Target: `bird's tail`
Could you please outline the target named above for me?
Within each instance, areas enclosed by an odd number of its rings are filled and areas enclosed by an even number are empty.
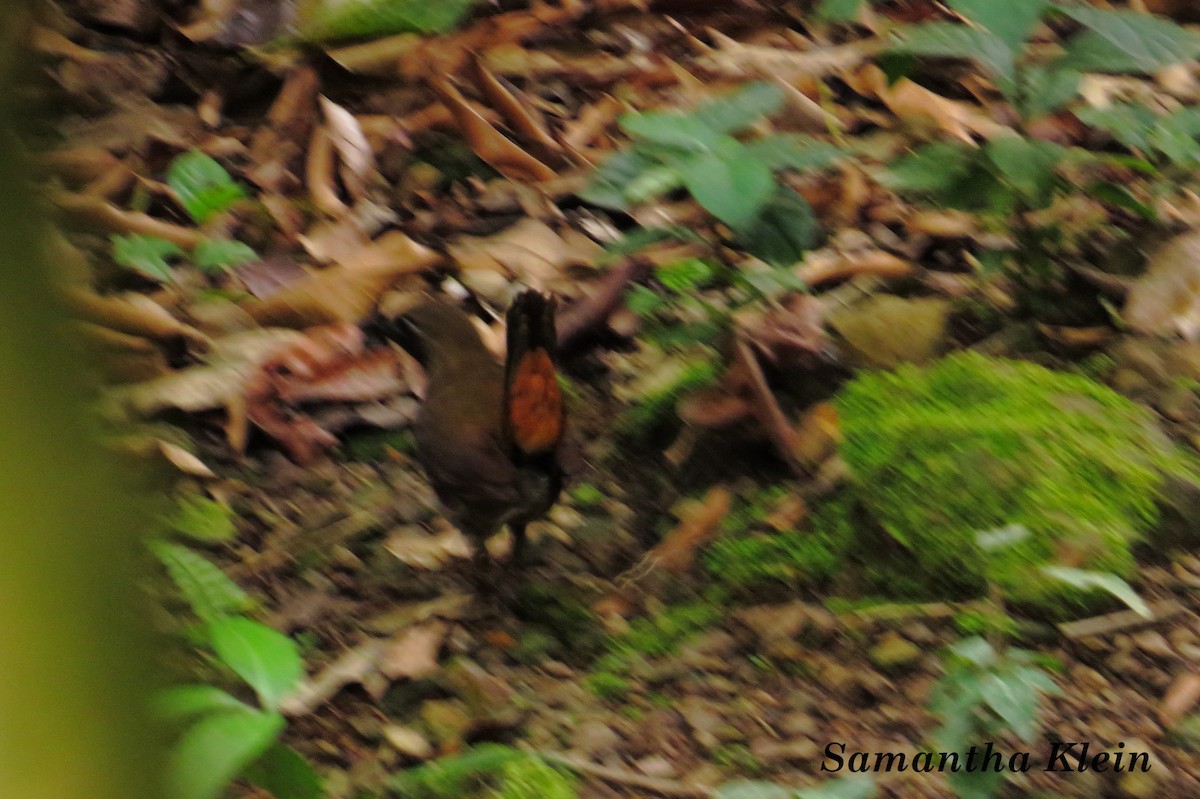
[[[505,371],[505,425],[507,437],[517,455],[529,457],[553,453],[564,433],[565,417],[563,400],[558,384],[555,366],[556,350],[555,305],[554,300],[536,291],[525,291],[516,297],[507,314],[507,351]]]

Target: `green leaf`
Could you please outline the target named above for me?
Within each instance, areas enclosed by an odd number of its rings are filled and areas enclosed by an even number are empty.
[[[636,252],[652,244],[668,239],[675,239],[686,242],[703,243],[703,238],[689,228],[679,225],[670,225],[661,227],[637,229],[604,246],[604,254],[598,261],[599,265],[603,266],[617,259]]]
[[[793,796],[793,792],[775,784],[763,781],[736,780],[717,787],[714,794],[714,799],[788,799]]]
[[[245,617],[228,617],[210,621],[209,632],[211,643],[219,658],[256,691],[263,706],[272,709],[278,708],[279,703],[299,682],[305,673],[297,646],[290,638],[267,626]]]
[[[889,49],[894,51],[927,56],[969,59],[978,63],[990,72],[1002,90],[1007,94],[1013,84],[1015,71],[1013,52],[1002,39],[990,32],[959,24],[938,22],[898,27],[892,34],[900,40]]]
[[[389,790],[401,796],[421,795],[454,798],[464,795],[471,782],[482,775],[494,774],[509,763],[531,756],[512,747],[491,743],[482,743],[458,754],[445,757],[396,774],[387,783]]]
[[[645,171],[657,165],[656,161],[638,148],[634,147],[611,155],[598,166],[587,186],[577,193],[578,197],[588,203],[605,208],[622,211],[628,210],[631,205],[625,194],[626,186]]]
[[[948,5],[955,11],[996,36],[1014,53],[1019,51],[1050,4],[1050,0],[1005,0],[1001,3],[994,0],[948,0]]]
[[[817,9],[817,18],[831,22],[855,22],[858,18],[863,0],[822,0]]]
[[[309,761],[294,749],[284,744],[277,742],[244,771],[244,777],[247,781],[267,791],[276,799],[323,799],[324,787],[321,778]]]
[[[668,304],[665,299],[648,287],[634,284],[626,294],[625,305],[628,310],[639,316],[644,318],[652,316]]]
[[[168,169],[166,181],[193,220],[201,224],[213,216],[226,210],[235,202],[245,196],[244,191],[216,160],[196,149],[175,157]]]
[[[250,606],[250,600],[246,593],[214,564],[201,555],[184,546],[168,542],[156,541],[148,545],[163,564],[172,580],[197,616],[206,621],[214,620],[222,616],[241,612]]]
[[[1120,208],[1123,208],[1137,214],[1148,221],[1153,222],[1157,220],[1157,213],[1154,207],[1143,202],[1133,195],[1126,185],[1105,181],[1096,183],[1088,187],[1087,193],[1095,198]]]
[[[756,257],[771,265],[788,266],[801,260],[806,252],[815,247],[821,236],[821,227],[811,207],[801,194],[788,187],[781,187],[759,214],[747,225],[734,231],[735,241]],[[775,288],[785,291],[798,290],[805,288],[798,278],[788,270],[787,275],[791,282],[784,284],[774,283]],[[765,296],[773,296],[781,291],[765,291]]]
[[[1087,27],[1089,31],[1079,34],[1066,43],[1064,56],[1057,63],[1079,70],[1112,73],[1136,72],[1151,73],[1173,64],[1193,59],[1200,54],[1200,35],[1163,18],[1127,10],[1104,10],[1081,6],[1058,4],[1056,9]]]
[[[1007,136],[990,141],[984,148],[984,152],[1006,182],[1022,194],[1034,208],[1041,208],[1049,204],[1056,179],[1055,169],[1067,154],[1067,148],[1055,143],[1016,136]]]
[[[685,185],[697,202],[718,219],[734,229],[742,227],[755,218],[774,192],[775,186],[770,169],[743,145],[735,139],[727,138],[718,149],[699,155],[687,163],[682,170]]]
[[[1082,77],[1082,73],[1074,69],[1047,67],[1031,65],[1024,70],[1023,113],[1028,118],[1035,119],[1058,110],[1076,97]]]
[[[193,718],[215,712],[240,711],[253,711],[254,709],[242,702],[225,691],[214,686],[197,684],[174,686],[161,691],[154,699],[153,706],[158,715],[168,721],[183,722]]]
[[[795,792],[796,799],[869,799],[877,794],[875,782],[871,777],[860,775],[855,775],[831,781],[821,786],[812,788],[802,789]]]
[[[166,259],[180,257],[186,254],[179,246],[161,237],[132,234],[123,236],[113,235],[112,240],[112,253],[115,263],[158,282],[170,282],[175,277]]]
[[[196,267],[207,273],[214,273],[219,274],[235,266],[259,260],[259,257],[252,248],[242,242],[228,239],[202,239],[197,245],[193,254],[193,260]]]
[[[320,2],[316,0],[308,0],[300,4],[294,23],[296,37],[306,42],[320,42],[349,38],[371,38],[403,33],[439,33],[453,29],[473,5],[474,0],[440,0],[434,3],[423,0],[340,0],[336,2]]]
[[[683,185],[682,176],[675,167],[666,165],[657,165],[647,169],[625,186],[624,195],[630,204],[637,205],[653,198],[674,190]]]
[[[278,713],[248,709],[213,714],[203,717],[184,734],[169,755],[166,775],[168,794],[173,799],[217,799],[232,780],[273,743],[285,726],[285,719]]]
[[[974,636],[957,642],[950,647],[950,652],[956,656],[978,667],[985,667],[993,664],[998,660],[995,650],[987,640],[979,636]]]
[[[744,130],[760,120],[778,112],[783,104],[784,96],[783,91],[777,84],[762,81],[748,83],[725,95],[700,104],[688,115],[710,130],[720,133],[731,133]]]
[[[663,266],[656,270],[656,278],[669,290],[678,294],[687,294],[696,290],[712,279],[714,271],[711,265],[699,258],[686,258]]]
[[[963,144],[936,142],[922,146],[897,160],[884,175],[883,182],[891,188],[904,191],[936,193],[950,189],[969,174],[974,164],[977,153]]]
[[[998,674],[989,674],[982,677],[980,687],[980,693],[985,703],[1015,732],[1022,741],[1030,741],[1037,732],[1036,723],[1040,699],[1038,693],[1020,678]]]
[[[231,511],[224,505],[202,496],[192,495],[181,497],[176,511],[169,521],[171,529],[202,542],[227,542],[235,538],[236,532],[232,519]]]
[[[747,149],[773,171],[785,169],[806,170],[814,170],[823,168],[844,158],[846,154],[836,146],[802,134],[775,134],[745,143]]]
[[[1044,566],[1039,570],[1049,577],[1060,580],[1082,590],[1098,589],[1107,592],[1121,601],[1140,615],[1148,618],[1152,616],[1150,609],[1125,580],[1112,573],[1091,571],[1059,566]]]
[[[633,137],[657,144],[678,148],[691,152],[702,152],[710,149],[716,145],[721,133],[693,116],[675,111],[655,111],[653,112],[635,112],[622,115],[618,120],[622,130]]]
[[[1077,117],[1086,125],[1109,132],[1119,142],[1132,150],[1150,150],[1149,134],[1158,121],[1158,115],[1148,107],[1138,104],[1122,103],[1106,108],[1082,108],[1075,112]]]

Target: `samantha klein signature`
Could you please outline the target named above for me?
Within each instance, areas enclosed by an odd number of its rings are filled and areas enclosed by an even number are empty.
[[[925,772],[993,771],[1028,772],[1032,770],[1079,772],[1093,770],[1099,772],[1149,771],[1151,767],[1149,753],[1124,751],[1125,742],[1117,743],[1117,751],[1102,751],[1091,754],[1091,742],[1050,742],[1050,749],[1039,758],[1033,753],[1017,751],[1006,755],[996,749],[991,741],[980,747],[972,745],[964,752],[919,752],[910,756],[897,752],[874,752],[852,751],[847,755],[845,742],[829,742],[825,748],[821,772],[883,772],[904,771]]]

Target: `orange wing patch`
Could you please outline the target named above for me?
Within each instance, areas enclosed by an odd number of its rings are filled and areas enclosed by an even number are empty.
[[[508,388],[508,421],[513,440],[518,448],[527,453],[541,452],[552,448],[558,443],[563,431],[563,403],[552,361],[545,350],[539,349],[524,355],[513,371]]]

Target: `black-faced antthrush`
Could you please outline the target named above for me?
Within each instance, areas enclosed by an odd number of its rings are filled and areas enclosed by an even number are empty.
[[[517,296],[507,314],[507,354],[503,367],[488,351],[467,314],[446,302],[429,301],[405,313],[401,321],[416,338],[416,354],[427,374],[425,397],[415,423],[416,453],[449,519],[476,543],[477,568],[486,557],[484,541],[507,523],[513,534],[512,562],[518,562],[524,545],[526,524],[546,513],[558,497],[563,482],[558,450],[565,430],[565,412],[555,370],[555,302],[535,291],[526,291]]]

